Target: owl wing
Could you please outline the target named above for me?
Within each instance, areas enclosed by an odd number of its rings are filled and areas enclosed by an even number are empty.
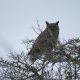
[[[46,31],[43,31],[37,38],[34,43],[32,47],[32,48],[28,54],[32,55],[36,53],[39,53],[41,49],[39,49],[45,47],[43,46],[46,41],[47,37],[47,35]]]

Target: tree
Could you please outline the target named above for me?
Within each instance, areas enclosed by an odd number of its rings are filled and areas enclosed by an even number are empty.
[[[0,58],[0,80],[74,80],[78,79],[79,80],[80,78],[80,39],[78,38],[74,38],[76,39],[70,39],[67,41],[63,42],[59,41],[57,44],[56,50],[55,48],[51,53],[50,53],[45,56],[43,56],[35,61],[34,63],[31,63],[30,58],[31,57],[27,54],[30,47],[34,41],[35,40],[27,40],[23,41],[26,46],[27,50],[27,53],[23,53],[25,52],[23,51],[19,54],[15,54],[12,52],[10,52],[7,60],[6,60],[2,58]],[[46,61],[45,59],[46,56]]]

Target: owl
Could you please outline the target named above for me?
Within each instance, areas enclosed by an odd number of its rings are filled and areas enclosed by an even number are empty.
[[[53,47],[54,49],[56,45],[58,40],[59,32],[59,26],[58,25],[59,21],[58,21],[54,23],[49,23],[47,20],[46,23],[46,27],[44,31],[40,33],[40,34],[37,38],[33,44],[31,49],[29,53],[27,54],[30,55],[30,59],[33,63],[34,62],[38,59],[44,54],[49,53],[53,50]]]

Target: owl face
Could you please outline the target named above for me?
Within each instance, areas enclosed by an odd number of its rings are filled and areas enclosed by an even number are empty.
[[[54,23],[50,23],[46,21],[47,28],[53,31],[58,28],[58,25],[59,21],[58,21]]]

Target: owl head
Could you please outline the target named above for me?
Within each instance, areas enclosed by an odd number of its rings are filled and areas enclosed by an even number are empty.
[[[51,30],[53,31],[54,30],[58,28],[59,21],[58,21],[54,23],[49,23],[47,20],[46,23],[47,26],[46,27]]]

